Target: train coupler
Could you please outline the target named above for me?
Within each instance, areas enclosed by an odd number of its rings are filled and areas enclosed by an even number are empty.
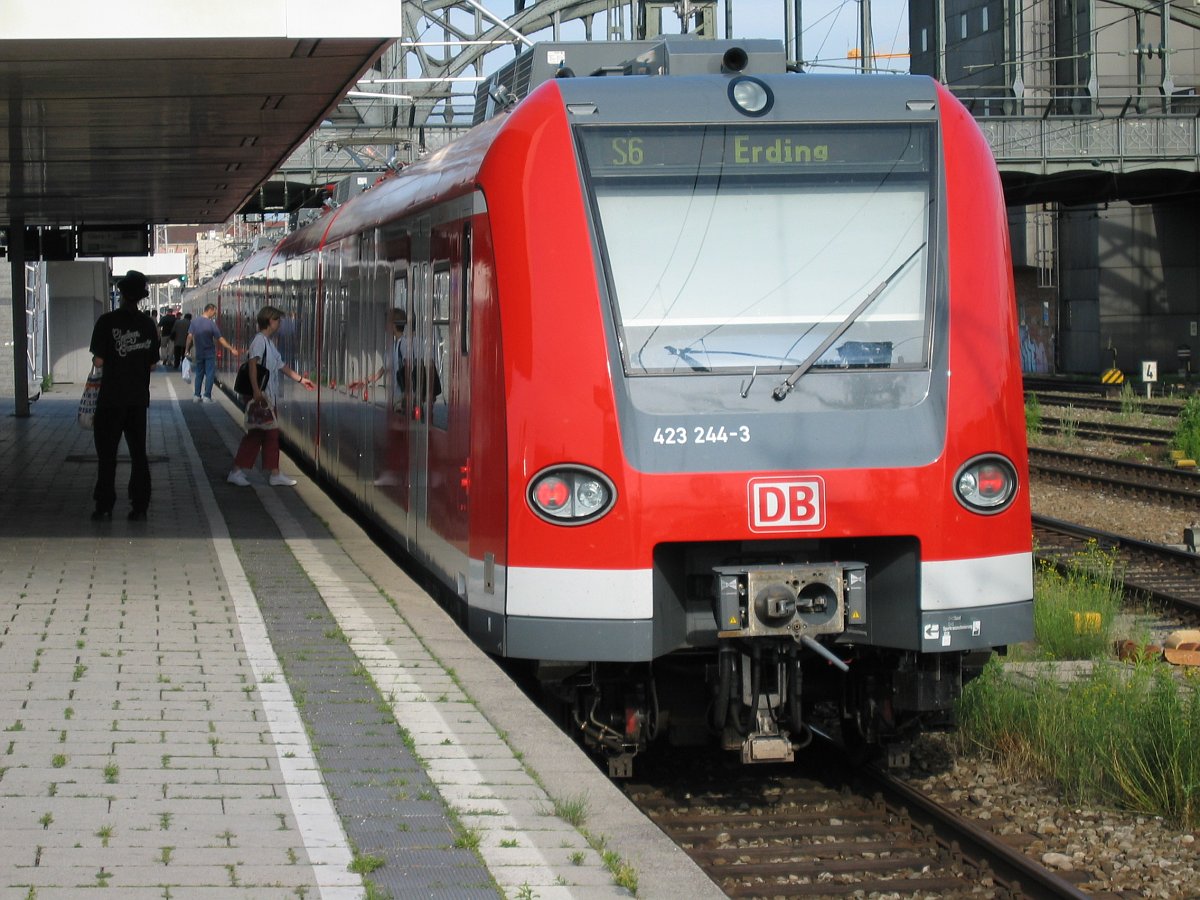
[[[790,732],[779,727],[774,714],[768,710],[760,710],[756,723],[757,728],[744,739],[741,746],[741,757],[743,764],[782,762],[789,763],[795,760],[795,751],[804,747],[811,741],[811,732],[807,725],[798,722],[794,724],[800,728],[801,741],[794,740]]]
[[[831,562],[827,563],[790,563],[714,567],[716,582],[713,611],[718,625],[718,639],[732,639],[789,637],[797,641],[816,635],[835,635],[843,633],[849,627],[862,627],[866,621],[865,563],[857,562]]]
[[[743,764],[778,762],[793,762],[795,755],[793,746],[789,736],[784,732],[767,733],[763,732],[757,732],[750,735],[744,740],[741,750],[741,757]]]

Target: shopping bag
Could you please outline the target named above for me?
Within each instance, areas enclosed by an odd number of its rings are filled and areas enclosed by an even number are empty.
[[[183,382],[190,383],[192,379],[192,363],[190,359],[186,357],[184,357],[181,363],[181,375]]]
[[[92,430],[94,426],[94,419],[97,401],[101,383],[102,370],[93,367],[85,384],[85,388],[81,399],[77,415],[77,420],[80,427],[86,430]]]
[[[245,406],[244,423],[247,430],[254,429],[269,430],[278,428],[278,422],[273,408],[267,402],[261,403],[252,400]]]

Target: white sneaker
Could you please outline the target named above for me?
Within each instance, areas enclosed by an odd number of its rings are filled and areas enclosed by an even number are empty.
[[[203,402],[210,403],[216,402],[216,401],[212,396],[207,396],[203,398]]]
[[[277,486],[293,486],[297,484],[297,480],[281,473],[271,475],[269,479],[270,485]]]
[[[194,395],[192,399],[193,403],[198,403],[202,402],[202,398],[198,395]]]
[[[227,477],[227,482],[240,486],[246,487],[251,485],[251,483],[246,476],[243,471],[239,469],[235,469],[230,472]]]

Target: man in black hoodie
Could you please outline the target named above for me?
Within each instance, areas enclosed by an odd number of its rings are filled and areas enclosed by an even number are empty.
[[[146,448],[150,374],[159,360],[159,331],[150,317],[137,309],[139,301],[148,296],[145,275],[131,269],[117,284],[122,300],[117,309],[101,315],[96,322],[90,344],[94,364],[102,374],[94,421],[94,440],[99,463],[97,480],[93,494],[95,508],[91,516],[93,520],[110,519],[116,499],[115,480],[118,446],[123,435],[130,455],[131,469],[128,491],[131,503],[130,520],[146,519],[151,493],[151,482]]]

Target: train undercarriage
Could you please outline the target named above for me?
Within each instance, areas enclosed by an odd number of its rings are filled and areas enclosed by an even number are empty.
[[[812,738],[812,730],[837,730],[846,749],[857,759],[885,757],[890,766],[906,765],[908,744],[920,730],[948,725],[964,682],[981,664],[978,653],[927,653],[827,640],[846,636],[846,624],[863,613],[862,567],[856,563],[748,566],[716,569],[713,609],[720,626],[714,648],[696,648],[638,664],[594,663],[577,665],[545,664],[538,671],[544,688],[562,704],[568,724],[587,748],[605,757],[612,777],[629,777],[635,756],[661,741],[672,746],[696,746],[714,743],[739,754],[743,763],[789,763]]]
[[[739,754],[743,763],[788,763],[812,740],[812,730],[840,731],[842,744],[858,760],[885,757],[890,766],[906,765],[908,744],[920,730],[948,725],[966,673],[976,670],[971,653],[921,654],[906,651],[866,650],[838,657],[847,667],[844,672],[823,656],[780,641],[724,644],[716,653],[692,653],[662,659],[650,664],[590,664],[563,680],[542,683],[562,704],[569,727],[587,748],[605,758],[611,777],[630,777],[635,757],[660,742],[679,747],[708,745],[716,741],[725,749]]]

